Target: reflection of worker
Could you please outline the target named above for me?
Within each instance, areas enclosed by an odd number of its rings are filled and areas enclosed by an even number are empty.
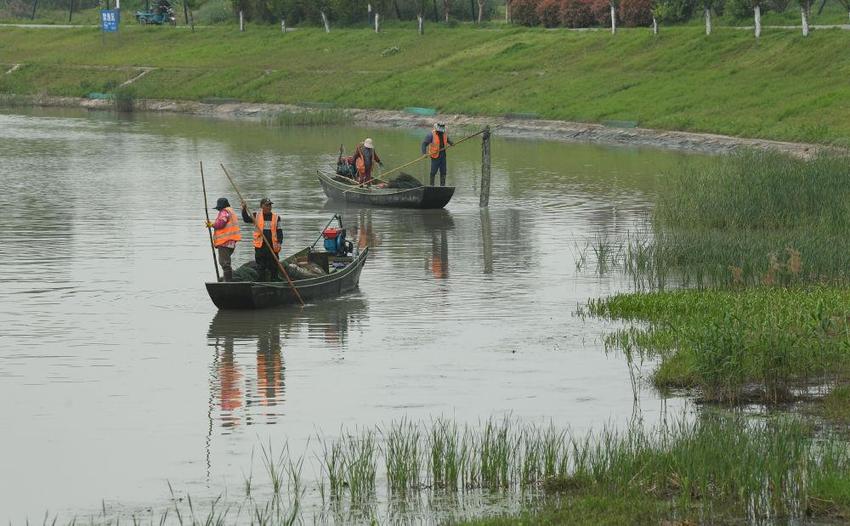
[[[277,259],[282,246],[282,229],[279,215],[272,212],[272,201],[264,197],[260,202],[261,211],[252,215],[248,215],[246,202],[242,201],[242,216],[245,223],[255,224],[253,236],[253,245],[255,249],[255,260],[257,264],[259,275],[259,281],[273,281],[278,279],[278,266]],[[262,242],[265,236],[266,243]]]
[[[421,151],[423,155],[427,153],[431,156],[430,185],[433,186],[435,182],[435,175],[439,169],[440,175],[440,185],[445,187],[447,170],[446,151],[447,147],[454,144],[448,137],[445,123],[441,122],[434,123],[433,131],[427,135],[421,145]]]
[[[441,231],[439,245],[436,237],[436,233],[432,233],[432,255],[430,263],[431,271],[434,276],[439,279],[444,279],[448,277],[448,249],[447,236],[445,231]]]
[[[222,197],[218,199],[215,208],[219,213],[214,222],[208,222],[207,227],[214,228],[214,245],[218,252],[218,260],[223,272],[223,281],[228,282],[232,281],[233,275],[231,261],[231,257],[235,249],[237,241],[241,240],[241,236],[237,217],[228,200]]]
[[[224,352],[219,363],[220,401],[222,427],[235,427],[239,422],[239,418],[236,413],[242,406],[241,375],[238,367],[235,363],[233,349],[233,342],[232,338],[225,338]]]
[[[375,163],[383,166],[383,163],[374,148],[374,144],[371,138],[366,138],[365,141],[357,146],[353,159],[357,171],[358,182],[362,184],[372,181],[372,170]]]
[[[283,375],[282,352],[279,327],[275,326],[268,334],[261,334],[258,339],[257,352],[257,384],[258,396],[260,404],[268,406],[275,406],[281,397],[283,388]]]

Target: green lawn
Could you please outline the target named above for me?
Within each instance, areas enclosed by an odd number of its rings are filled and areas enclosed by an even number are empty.
[[[398,109],[408,106],[436,107],[442,112],[494,115],[531,112],[546,118],[582,121],[634,120],[644,127],[712,132],[742,136],[850,145],[850,83],[850,56],[839,51],[850,43],[850,31],[820,30],[805,38],[793,31],[767,30],[759,42],[747,31],[720,28],[707,38],[699,27],[664,28],[657,38],[644,29],[623,30],[614,36],[604,32],[575,32],[520,28],[438,27],[431,24],[422,38],[410,29],[395,25],[378,35],[365,29],[336,30],[329,34],[314,28],[301,28],[284,36],[276,28],[253,26],[241,34],[227,27],[200,28],[193,33],[183,28],[125,26],[120,35],[101,35],[96,29],[40,30],[5,28],[0,34],[0,65],[26,64],[13,74],[0,75],[0,93],[74,95],[112,88],[117,81],[132,78],[140,65],[158,68],[134,84],[137,97],[199,100],[208,97],[223,97],[260,102],[331,102],[343,107]],[[132,67],[118,73],[84,66]]]

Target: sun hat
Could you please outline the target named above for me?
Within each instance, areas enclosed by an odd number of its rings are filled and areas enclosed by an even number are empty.
[[[262,198],[260,202],[260,205],[261,207],[266,204],[273,205],[273,202],[268,198]]]
[[[371,138],[366,138],[364,142],[364,147],[369,148],[373,148],[373,142]]]
[[[222,197],[217,199],[217,203],[214,209],[219,210],[230,207],[230,204],[227,198]]]
[[[445,132],[446,128],[446,126],[444,122],[436,122],[434,125],[434,129],[437,131]]]

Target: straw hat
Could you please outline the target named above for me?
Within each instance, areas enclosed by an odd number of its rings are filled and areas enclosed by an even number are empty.
[[[364,147],[366,148],[370,148],[370,149],[374,148],[372,139],[370,138],[366,138],[364,142]]]

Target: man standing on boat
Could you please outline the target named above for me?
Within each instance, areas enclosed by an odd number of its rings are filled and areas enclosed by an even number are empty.
[[[255,224],[253,236],[253,245],[255,249],[255,261],[257,265],[259,274],[259,281],[275,281],[279,279],[277,259],[282,246],[282,229],[279,215],[272,212],[272,201],[268,198],[263,198],[260,202],[261,211],[252,215],[248,214],[246,202],[242,201],[242,218],[246,223]],[[263,242],[263,237],[267,240],[268,244]]]
[[[421,146],[422,155],[429,153],[431,158],[430,179],[430,185],[434,186],[436,173],[439,169],[440,175],[440,185],[445,187],[447,170],[446,151],[447,147],[453,145],[446,132],[446,125],[442,122],[438,122],[434,124],[434,130],[426,136]]]
[[[358,176],[358,182],[361,184],[368,184],[372,179],[371,173],[375,162],[382,166],[384,165],[374,148],[373,142],[371,138],[366,138],[362,144],[357,146],[356,151],[353,157]]]
[[[231,262],[231,257],[235,249],[237,242],[241,240],[241,236],[237,217],[228,200],[229,199],[223,198],[218,198],[216,206],[214,208],[218,210],[218,214],[214,222],[208,222],[206,227],[214,229],[213,241],[218,253],[218,260],[223,272],[223,281],[228,282],[232,281],[233,273]]]

